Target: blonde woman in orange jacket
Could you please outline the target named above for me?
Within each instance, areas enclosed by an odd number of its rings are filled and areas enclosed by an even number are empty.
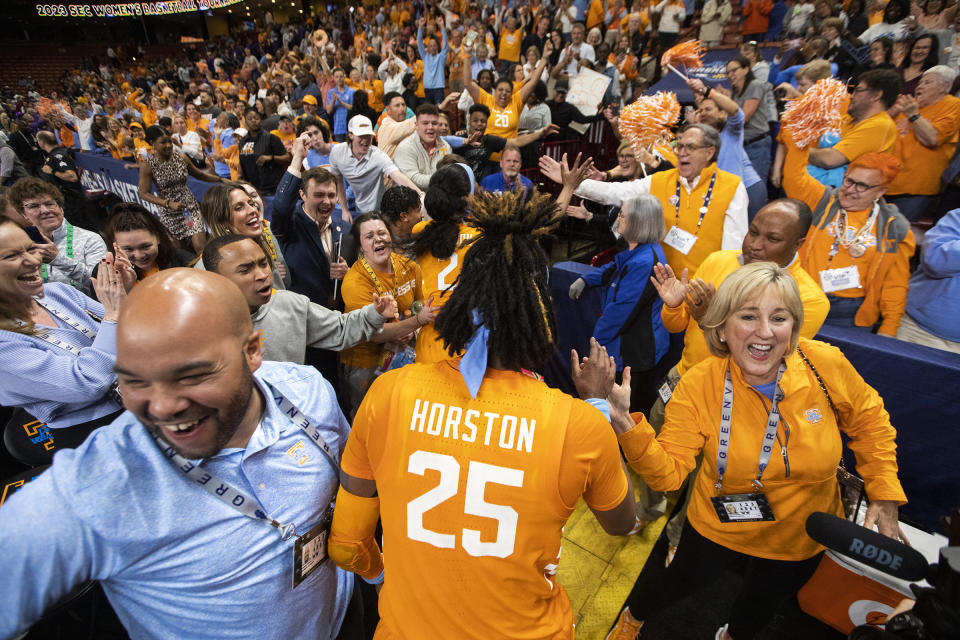
[[[798,338],[804,312],[796,283],[785,268],[762,261],[736,269],[721,283],[701,323],[712,356],[685,372],[666,407],[665,423],[658,436],[641,414],[629,415],[629,373],[609,397],[611,421],[626,459],[654,490],[676,490],[702,454],[702,467],[694,483],[686,522],[676,554],[664,578],[648,589],[635,587],[611,637],[635,638],[644,619],[705,584],[719,578],[730,565],[744,566],[744,581],[724,626],[714,636],[722,640],[752,638],[773,618],[781,602],[795,594],[817,568],[823,547],[806,535],[805,520],[814,512],[844,515],[836,472],[842,451],[841,432],[848,437],[871,502],[863,525],[899,539],[898,507],[907,500],[897,477],[895,431],[878,393],[867,384],[837,348],[822,342]]]

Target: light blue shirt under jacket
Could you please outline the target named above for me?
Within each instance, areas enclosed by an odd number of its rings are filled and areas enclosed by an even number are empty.
[[[720,131],[720,137],[721,143],[717,158],[717,167],[740,177],[746,189],[761,181],[743,147],[744,117],[742,109],[738,109],[736,114],[728,116],[725,126]]]
[[[292,585],[294,539],[282,541],[279,532],[266,521],[247,517],[201,488],[174,467],[138,420],[127,411],[111,424],[96,431],[78,449],[56,452],[52,467],[16,493],[0,509],[0,592],[0,638],[18,636],[76,585],[97,579],[133,640],[152,638],[334,639],[339,630],[353,589],[353,575],[337,569],[328,558],[295,589]],[[279,391],[316,424],[338,460],[350,429],[339,408],[332,387],[311,367],[265,361],[253,375],[266,400],[264,416],[245,449],[226,449],[200,463],[202,467],[257,500],[267,514],[282,523],[293,523],[299,535],[316,525],[338,490],[337,472],[331,460],[278,407],[268,386]]]
[[[87,311],[101,319],[104,314],[103,306],[71,286],[60,283],[46,283],[44,287],[43,305],[58,310],[97,335],[92,339],[53,315],[58,327],[42,327],[50,336],[79,350],[79,355],[50,343],[39,337],[0,329],[0,406],[20,407],[52,428],[64,428],[94,420],[118,411],[122,408],[106,395],[116,376],[113,369],[116,357],[116,324],[112,322],[99,322],[88,315]]]
[[[925,330],[945,340],[960,342],[960,244],[960,209],[955,209],[941,218],[935,226],[924,234],[922,246],[922,262],[910,280],[906,308],[906,313]]]

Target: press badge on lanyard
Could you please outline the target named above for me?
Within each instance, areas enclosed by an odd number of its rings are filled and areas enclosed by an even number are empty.
[[[777,434],[780,419],[778,403],[782,396],[779,383],[786,366],[781,363],[776,380],[774,395],[761,448],[757,475],[753,482],[756,492],[743,494],[721,495],[724,475],[728,461],[729,440],[730,442],[733,398],[733,385],[729,367],[726,373],[721,414],[717,463],[718,479],[715,485],[718,493],[711,501],[720,521],[724,523],[774,521],[775,517],[766,496],[762,492],[762,475],[769,462]]]
[[[847,266],[849,267],[821,270],[820,273],[821,286],[824,293],[830,293],[850,289],[860,288],[859,272],[857,266]]]
[[[672,226],[662,241],[667,245],[675,249],[685,255],[689,254],[697,240],[696,236],[676,226]]]
[[[280,531],[280,539],[285,542],[291,538],[295,538],[292,551],[293,559],[292,587],[296,588],[300,584],[327,559],[327,545],[333,514],[333,506],[328,506],[318,524],[302,535],[297,535],[294,523],[281,523],[267,515],[261,508],[256,498],[248,495],[206,470],[195,461],[183,457],[169,444],[161,440],[159,434],[152,434],[157,446],[174,467],[217,499],[244,515],[257,520],[262,520]],[[282,413],[307,434],[308,438],[324,452],[333,464],[335,469],[339,470],[339,462],[317,427],[277,390],[270,387],[273,397]]]

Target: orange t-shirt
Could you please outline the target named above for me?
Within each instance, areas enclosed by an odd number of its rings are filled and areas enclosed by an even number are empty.
[[[468,246],[460,246],[463,242],[468,241],[478,234],[479,230],[464,224],[460,224],[458,247],[448,258],[438,259],[429,252],[418,255],[416,259],[421,269],[421,288],[425,301],[433,296],[432,306],[443,306],[454,288],[454,282],[459,275]],[[416,353],[416,361],[430,363],[449,359],[451,355],[443,348],[443,343],[435,329],[432,322],[421,328],[417,338]],[[413,233],[417,234],[429,225],[430,221],[422,221],[413,226]]]
[[[518,63],[520,58],[523,33],[520,28],[510,31],[505,28],[501,32],[499,52],[498,58],[502,61],[506,61]]]
[[[512,93],[511,100],[505,108],[500,108],[491,94],[480,88],[477,102],[488,107],[491,113],[487,126],[486,133],[509,139],[516,138],[518,134],[519,118],[524,106],[520,90],[516,90]],[[500,152],[492,153],[489,161],[498,162],[500,158]]]
[[[940,191],[940,176],[946,168],[957,146],[960,123],[960,99],[949,94],[937,102],[920,109],[919,114],[936,129],[938,134],[938,145],[933,148],[926,147],[918,141],[912,127],[903,113],[899,114],[895,122],[899,135],[894,147],[894,152],[902,163],[901,171],[891,183],[886,191],[890,195],[906,194],[921,195],[937,195]]]
[[[380,285],[379,289],[359,258],[352,266],[342,281],[342,293],[346,313],[361,308],[373,301],[373,294],[382,295],[387,292],[392,293],[396,301],[399,312],[403,318],[410,310],[413,302],[423,299],[420,289],[420,268],[417,263],[393,252],[391,258],[394,269],[393,273],[374,272]],[[374,368],[378,365],[382,349],[382,344],[371,342],[363,342],[341,352],[341,360],[344,364],[359,368]]]
[[[838,151],[850,162],[862,155],[869,152],[892,152],[896,140],[898,136],[896,126],[887,112],[882,111],[855,124],[849,114],[843,116],[841,127],[841,139],[833,148]]]
[[[573,614],[565,591],[555,580],[563,527],[581,495],[593,510],[608,511],[622,503],[628,488],[614,434],[598,410],[520,372],[487,369],[477,397],[472,400],[454,360],[431,364],[416,363],[383,374],[373,383],[358,411],[341,462],[344,472],[352,476],[375,481],[380,500],[386,582],[379,596],[380,623],[376,638],[574,639]]]
[[[273,135],[280,139],[284,146],[288,152],[292,151],[292,147],[297,137],[296,132],[291,132],[288,134],[284,134],[280,129],[276,129],[269,132]]]

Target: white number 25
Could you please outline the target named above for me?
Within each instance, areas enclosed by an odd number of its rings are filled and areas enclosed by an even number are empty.
[[[490,483],[522,488],[524,474],[522,470],[512,469],[471,461],[468,469],[464,512],[468,515],[490,518],[498,522],[496,538],[493,542],[482,542],[480,531],[466,528],[462,529],[462,547],[471,556],[492,556],[502,558],[510,557],[514,550],[518,517],[518,512],[509,506],[490,504],[484,500],[485,484]],[[408,462],[408,472],[423,476],[427,468],[441,472],[439,485],[407,503],[407,534],[409,539],[423,542],[439,548],[455,548],[455,534],[445,534],[426,529],[423,524],[423,517],[426,512],[456,495],[459,487],[460,464],[451,456],[419,450],[410,455]]]

